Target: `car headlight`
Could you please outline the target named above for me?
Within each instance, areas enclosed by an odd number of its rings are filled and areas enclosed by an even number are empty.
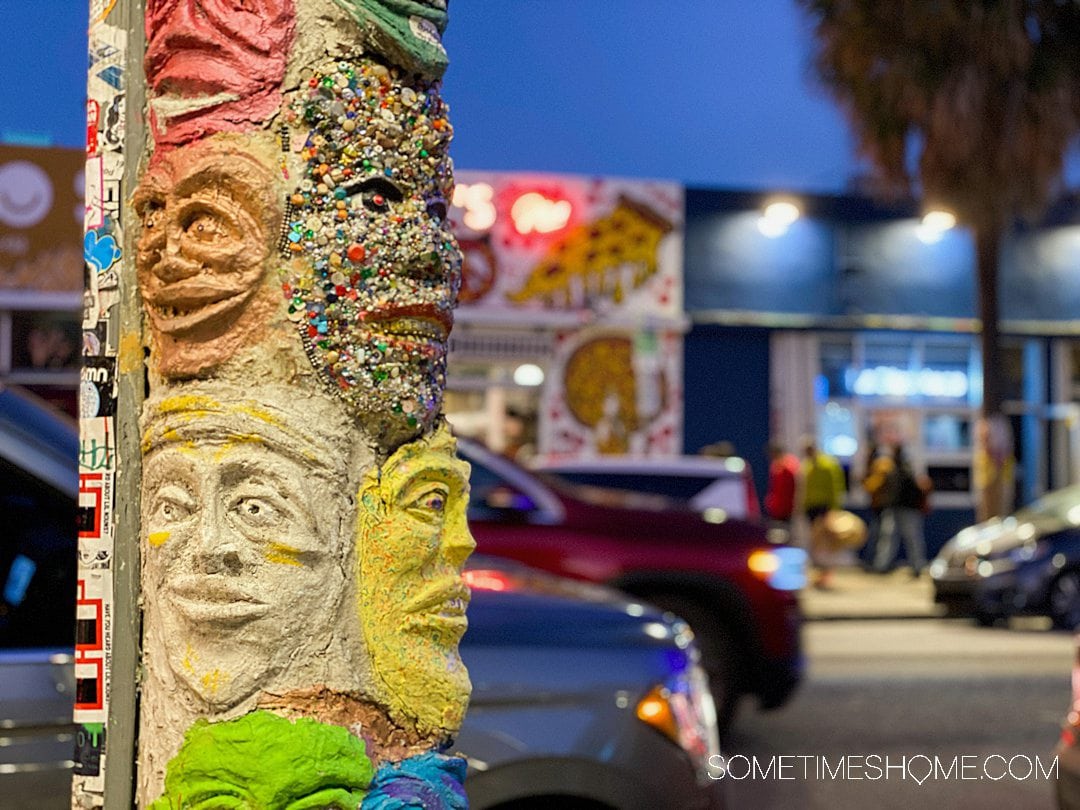
[[[720,754],[715,704],[709,690],[707,677],[700,666],[696,665],[673,676],[665,684],[654,686],[637,704],[635,716],[662,733],[684,750],[691,759],[700,780],[704,783],[708,778],[707,768],[711,758]]]
[[[758,549],[752,552],[747,559],[747,566],[754,575],[777,590],[797,591],[805,586],[807,555],[804,550],[792,547],[778,547],[780,548]]]

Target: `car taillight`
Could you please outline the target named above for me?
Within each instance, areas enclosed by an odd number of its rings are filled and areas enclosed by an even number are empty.
[[[462,577],[465,583],[473,590],[495,591],[499,592],[513,590],[514,583],[512,578],[504,573],[496,570],[471,569],[463,572]]]
[[[807,555],[804,550],[792,547],[777,547],[766,549],[756,549],[747,557],[747,566],[752,574],[775,589],[793,591],[805,587]]]

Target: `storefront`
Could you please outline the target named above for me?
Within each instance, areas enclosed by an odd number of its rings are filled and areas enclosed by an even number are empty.
[[[867,503],[859,484],[871,444],[902,442],[917,466],[934,480],[934,516],[927,529],[930,551],[972,518],[974,502],[972,451],[980,405],[982,369],[975,316],[974,251],[970,234],[958,228],[930,233],[913,206],[883,206],[859,197],[803,197],[796,200],[801,215],[782,229],[764,227],[762,212],[773,197],[767,194],[687,190],[686,307],[693,326],[686,339],[687,451],[709,436],[739,433],[756,470],[764,463],[763,445],[771,436],[795,449],[807,433],[843,463],[849,479],[849,505],[859,509]],[[1017,233],[1004,250],[1000,283],[1005,411],[1012,428],[1016,501],[1022,504],[1050,489],[1079,481],[1080,324],[1070,319],[1080,311],[1080,274],[1074,272],[1080,229],[1057,211],[1057,223]],[[691,388],[710,385],[703,368],[716,365],[724,376],[710,384],[727,389],[715,398],[725,406],[720,414],[705,407],[710,395]],[[719,357],[725,346],[739,346],[737,358]]]

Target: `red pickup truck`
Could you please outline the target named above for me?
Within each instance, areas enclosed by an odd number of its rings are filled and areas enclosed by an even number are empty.
[[[471,441],[459,439],[459,454],[472,464],[470,522],[480,552],[510,558],[569,577],[611,585],[686,619],[698,637],[723,728],[730,723],[741,695],[755,694],[762,709],[783,705],[800,680],[803,664],[800,641],[801,618],[797,595],[805,580],[805,553],[799,549],[769,543],[764,525],[728,518],[717,510],[696,513],[665,498],[567,484],[557,477],[533,473]]]

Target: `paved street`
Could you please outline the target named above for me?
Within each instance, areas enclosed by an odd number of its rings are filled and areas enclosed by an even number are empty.
[[[835,591],[808,593],[803,608],[816,619],[808,622],[804,634],[810,667],[803,688],[788,706],[767,714],[746,705],[724,750],[732,759],[732,775],[744,775],[750,756],[763,768],[780,755],[813,757],[789,761],[788,779],[752,777],[734,781],[736,807],[864,808],[976,807],[982,810],[1053,807],[1052,784],[1036,774],[1024,779],[994,779],[1011,758],[1020,777],[1037,756],[1048,769],[1068,699],[1073,646],[1069,635],[1046,630],[1046,623],[1032,619],[999,628],[979,628],[965,621],[934,618],[929,584],[898,573],[884,579],[851,573],[838,577]],[[817,773],[823,759],[831,770],[845,757],[852,778],[842,779]],[[886,756],[891,764],[911,761],[910,771],[892,770],[886,778],[872,766],[884,764]],[[958,769],[948,776],[949,765],[957,758],[971,766],[962,780]],[[920,785],[935,756],[944,768]]]

